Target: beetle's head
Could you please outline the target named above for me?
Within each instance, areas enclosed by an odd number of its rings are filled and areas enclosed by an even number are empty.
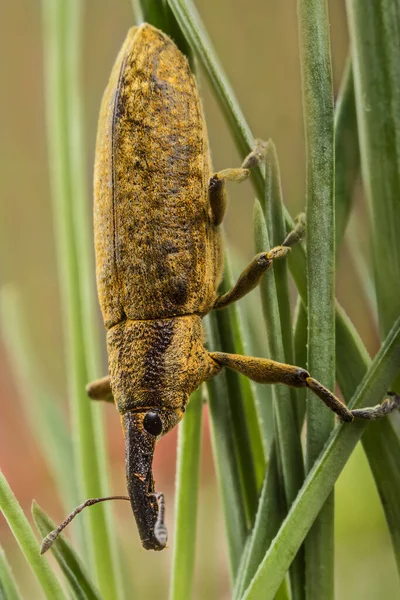
[[[121,417],[125,439],[126,457],[126,471],[127,487],[132,508],[137,524],[143,547],[146,549],[161,550],[165,547],[167,539],[167,531],[165,527],[159,503],[155,492],[152,465],[156,441],[175,426],[183,416],[182,409],[167,410],[150,409],[142,412],[130,411],[124,413]]]

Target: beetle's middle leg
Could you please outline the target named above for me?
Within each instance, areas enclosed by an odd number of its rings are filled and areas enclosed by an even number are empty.
[[[227,196],[225,186],[225,182],[229,180],[232,181],[240,182],[246,179],[250,176],[250,169],[258,165],[265,160],[266,155],[267,143],[261,140],[255,140],[255,145],[253,150],[244,160],[240,168],[231,168],[225,169],[216,173],[210,178],[209,185],[209,198],[213,216],[213,223],[216,227],[222,223],[226,211],[227,203]]]
[[[304,219],[302,214],[298,219],[295,227],[287,236],[281,245],[273,248],[268,252],[264,252],[256,255],[241,274],[233,288],[223,295],[217,298],[213,306],[216,309],[224,308],[231,303],[236,301],[243,297],[257,286],[262,276],[272,265],[274,260],[285,257],[290,250],[291,246],[298,242],[304,234]]]
[[[109,376],[107,376],[90,383],[86,387],[86,391],[89,397],[94,400],[101,400],[114,403],[114,399],[111,388]]]

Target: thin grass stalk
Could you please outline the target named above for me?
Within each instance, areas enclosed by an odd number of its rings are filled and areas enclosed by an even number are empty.
[[[353,202],[355,184],[360,172],[360,157],[358,139],[358,132],[355,101],[353,71],[350,57],[348,57],[343,75],[335,109],[335,238],[335,250],[338,257],[342,242],[349,219]]]
[[[82,334],[87,366],[87,381],[91,381],[103,376],[104,367],[102,363],[100,350],[101,346],[98,326],[99,320],[98,302],[95,291],[95,273],[93,255],[93,236],[89,208],[88,188],[86,174],[86,151],[84,139],[83,94],[81,82],[82,39],[82,5],[80,0],[69,0],[66,52],[68,59],[68,107],[70,112],[69,119],[69,152],[71,168],[71,196],[73,216],[73,229],[79,276],[79,290],[82,318]],[[119,568],[114,520],[111,511],[111,505],[103,504],[94,510],[91,524],[97,573],[101,590],[105,597],[120,598],[122,593],[121,574]],[[107,448],[102,404],[85,399],[91,406],[91,418],[87,423],[91,436],[92,447],[89,452],[93,455],[89,465],[92,480],[86,480],[86,496],[106,496],[110,494]]]
[[[398,228],[400,221],[400,170],[400,74],[399,70],[400,52],[400,7],[398,3],[385,0],[372,0],[366,4],[357,0],[347,0],[347,8],[354,68],[355,91],[360,144],[362,176],[371,213],[376,290],[381,334],[385,335],[399,314],[400,280],[400,246]]]
[[[24,556],[37,579],[46,597],[50,600],[66,600],[66,597],[59,583],[57,578],[47,562],[47,558],[40,556],[40,549],[39,544],[33,532],[4,475],[0,471],[0,508]]]
[[[286,386],[273,386],[275,438],[277,444],[281,494],[283,495],[287,512],[293,502],[303,482],[304,476],[304,467],[302,457],[302,450],[296,412],[292,400],[290,389]],[[260,284],[260,290],[263,313],[265,319],[269,350],[272,357],[279,362],[285,362],[285,353],[283,344],[279,305],[274,270],[270,269],[264,276]],[[271,250],[267,228],[260,203],[256,201],[254,211],[254,232],[256,252]],[[304,575],[305,566],[304,559],[304,554],[300,553],[292,565],[290,573],[291,586],[293,598],[304,598]],[[267,171],[269,166],[269,161],[274,160],[274,155],[268,154]]]
[[[281,524],[285,516],[285,509],[284,511],[285,500],[282,496],[283,489],[281,484],[278,463],[278,459],[276,443],[272,442],[265,478],[260,495],[260,499],[254,526],[247,542],[245,551],[243,552],[234,591],[234,599],[239,600],[250,583],[270,544],[278,531]],[[288,598],[288,591],[284,583],[284,589],[282,595],[286,592]]]
[[[225,374],[229,395],[236,452],[240,473],[240,478],[245,505],[248,528],[253,521],[257,508],[259,490],[261,486],[263,472],[265,465],[265,460],[254,396],[252,387],[247,379],[235,372],[227,369]],[[243,341],[243,329],[240,322],[239,305],[232,305],[225,309],[215,312],[215,321],[217,325],[221,351],[242,354],[246,351]],[[225,259],[224,278],[219,290],[220,295],[226,293],[233,287],[234,283],[227,251],[225,251]],[[261,473],[261,477],[257,477],[257,470]]]
[[[175,499],[175,526],[174,543],[169,596],[170,600],[186,600],[192,597],[196,542],[196,531],[200,468],[203,398],[202,387],[192,395],[186,410],[184,419],[179,425],[176,480],[175,488],[176,492]]]
[[[330,390],[335,388],[335,329],[334,325],[335,231],[334,188],[334,114],[330,49],[328,6],[327,1],[298,0],[298,17],[306,147],[307,199],[307,272],[308,294],[308,355],[307,366],[312,375]],[[326,505],[311,529],[306,541],[306,596],[309,600],[323,598],[327,600],[334,597],[334,499],[332,494],[327,500]],[[333,414],[309,391],[307,395],[307,442],[306,467],[309,472],[323,447],[333,426]]]
[[[61,292],[66,354],[68,389],[72,419],[77,477],[79,492],[82,497],[94,497],[104,495],[103,480],[105,469],[104,453],[100,465],[94,440],[103,441],[99,414],[94,421],[92,413],[93,409],[85,393],[89,372],[84,334],[84,322],[88,312],[86,302],[82,306],[82,298],[87,294],[91,297],[88,286],[81,290],[80,261],[79,250],[88,251],[88,243],[82,229],[76,230],[77,210],[73,194],[79,195],[76,201],[84,202],[84,177],[80,169],[75,173],[76,165],[72,157],[75,151],[82,159],[81,138],[77,131],[81,124],[80,106],[77,69],[77,56],[70,48],[79,40],[79,9],[70,2],[51,2],[44,0],[43,5],[45,52],[45,73],[49,154],[51,174],[53,209],[56,245]],[[101,590],[105,598],[119,598],[119,592],[115,574],[113,570],[114,558],[111,550],[104,509],[98,505],[80,520],[84,523],[88,519],[89,527],[86,531],[86,547],[96,571]],[[73,183],[76,174],[79,183]],[[82,205],[79,215],[85,210]]]
[[[226,372],[222,372],[218,376],[207,382],[208,398],[211,426],[211,437],[217,478],[222,500],[227,541],[231,582],[235,580],[241,557],[245,545],[247,534],[247,523],[245,501],[243,495],[235,439],[233,433],[233,421],[229,393],[226,378]],[[213,348],[220,348],[220,342],[216,317],[213,312],[206,318],[206,328],[208,344]]]
[[[282,581],[297,551],[325,502],[351,453],[367,427],[367,422],[359,421],[348,425],[340,424],[335,427],[323,451],[315,462],[286,518],[274,539],[257,572],[243,596],[243,600],[272,600]],[[356,408],[373,405],[377,399],[383,398],[389,385],[397,371],[400,358],[400,318],[395,324],[379,350],[350,403],[351,408]]]
[[[22,597],[19,590],[10,566],[7,561],[6,556],[2,547],[0,545],[0,597],[6,600],[21,600]]]

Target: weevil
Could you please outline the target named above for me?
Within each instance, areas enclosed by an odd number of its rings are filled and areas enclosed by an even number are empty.
[[[222,273],[221,225],[227,208],[226,181],[242,181],[249,177],[251,168],[261,163],[265,154],[265,143],[259,141],[240,167],[213,173],[204,116],[194,77],[185,58],[168,36],[148,24],[130,29],[113,68],[101,105],[96,150],[94,185],[94,227],[98,295],[107,333],[109,375],[87,387],[90,398],[114,402],[120,414],[126,449],[126,482],[130,501],[144,549],[161,550],[166,546],[167,532],[164,522],[164,496],[154,490],[152,462],[157,440],[172,429],[182,418],[191,393],[225,367],[235,370],[260,383],[280,383],[299,388],[308,387],[346,423],[356,417],[374,419],[399,407],[399,396],[393,395],[375,408],[352,411],[304,369],[266,359],[210,351],[205,347],[202,320],[213,309],[221,310],[254,289],[275,260],[284,258],[301,236],[302,223],[277,247],[254,257],[231,290],[222,295],[217,295]],[[44,540],[42,551],[46,550],[66,524],[87,505],[108,499],[90,499],[78,507],[62,525]]]

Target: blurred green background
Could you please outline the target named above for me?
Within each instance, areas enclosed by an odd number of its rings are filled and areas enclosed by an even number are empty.
[[[29,335],[43,376],[56,396],[66,402],[63,348],[46,149],[40,2],[29,0],[2,1],[0,5],[0,185],[0,284],[14,283],[21,292]],[[300,79],[297,38],[296,1],[270,2],[235,0],[197,0],[196,4],[255,136],[274,140],[279,155],[285,202],[293,216],[304,207],[305,172]],[[387,528],[366,461],[360,448],[354,454],[337,484],[337,574],[336,597],[341,600],[395,598],[398,581]],[[25,512],[29,513],[33,497],[57,521],[64,516],[56,490],[29,429],[4,350],[0,343],[0,446],[1,466]],[[85,1],[85,35],[82,76],[86,95],[85,116],[89,182],[91,177],[99,102],[114,60],[128,28],[134,23],[130,1],[90,0]],[[197,598],[228,598],[228,576],[221,509],[214,476],[206,421],[205,425],[196,574]],[[377,350],[378,338],[370,307],[364,298],[360,264],[349,255],[350,246],[369,265],[369,231],[365,204],[359,187],[338,270],[337,294],[372,355]],[[131,584],[140,598],[165,597],[173,538],[169,549],[161,554],[142,551],[130,508],[119,502],[114,507]],[[250,183],[229,187],[231,203],[227,219],[227,237],[241,268],[254,252],[251,231],[253,192]],[[215,169],[236,166],[241,162],[207,84],[199,74]],[[169,529],[172,533],[176,431],[162,440],[156,453],[155,472],[158,488],[166,493]],[[114,493],[124,493],[124,449],[118,414],[112,406],[105,406]],[[335,90],[339,83],[348,49],[344,1],[331,2],[331,28]],[[0,536],[26,598],[41,598],[5,522],[0,520]]]

